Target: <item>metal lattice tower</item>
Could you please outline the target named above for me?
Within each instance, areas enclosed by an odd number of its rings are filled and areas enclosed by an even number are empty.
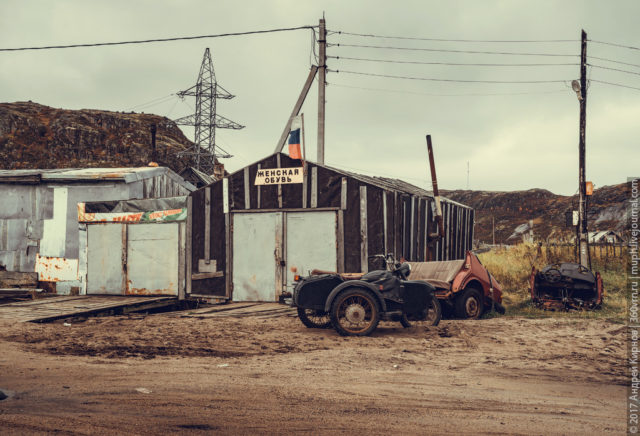
[[[212,175],[217,158],[227,158],[232,156],[216,144],[215,137],[216,128],[241,129],[245,127],[217,114],[216,109],[216,99],[230,99],[234,96],[217,84],[209,48],[206,48],[196,84],[186,90],[176,93],[181,98],[188,96],[196,96],[195,114],[176,119],[175,123],[179,125],[194,126],[195,130],[194,146],[177,154],[180,156],[192,156],[196,169]]]

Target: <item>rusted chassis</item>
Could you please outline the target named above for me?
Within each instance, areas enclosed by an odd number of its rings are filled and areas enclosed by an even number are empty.
[[[593,310],[600,309],[603,301],[604,294],[604,290],[602,278],[599,272],[595,272],[595,287],[590,298],[585,298],[581,294],[580,298],[574,294],[573,289],[564,282],[558,283],[555,287],[558,291],[559,296],[554,293],[544,292],[542,289],[540,273],[534,266],[530,276],[530,292],[532,301],[536,307],[546,310]]]

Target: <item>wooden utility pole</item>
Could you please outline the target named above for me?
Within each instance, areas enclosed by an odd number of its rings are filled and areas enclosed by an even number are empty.
[[[325,98],[326,76],[326,28],[325,19],[321,18],[319,24],[319,38],[318,42],[319,46],[319,63],[318,67],[319,71],[318,94],[318,117],[317,140],[317,163],[323,165],[324,161],[325,135]]]
[[[579,131],[580,135],[579,144],[579,220],[578,224],[579,242],[579,263],[586,268],[590,268],[589,261],[588,236],[587,223],[586,192],[585,157],[586,110],[587,96],[587,79],[586,75],[587,53],[587,33],[582,29],[581,40],[580,86],[580,93],[579,97],[580,107],[580,127]]]

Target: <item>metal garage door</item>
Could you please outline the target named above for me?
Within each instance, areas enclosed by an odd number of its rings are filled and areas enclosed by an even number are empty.
[[[286,212],[286,287],[291,288],[294,273],[290,269],[295,266],[299,275],[308,275],[311,270],[318,269],[332,271],[337,271],[336,211],[320,211],[318,212]]]
[[[174,223],[128,224],[127,235],[127,295],[178,295],[179,243],[179,223]]]
[[[233,301],[276,301],[276,272],[280,269],[282,238],[282,213],[237,213],[233,215]]]
[[[86,290],[87,294],[112,294],[121,295],[123,291],[124,276],[122,260],[123,252],[123,241],[126,229],[124,224],[93,224],[87,227],[87,285]]]
[[[300,274],[307,274],[310,269],[323,269],[335,271],[337,267],[336,236],[336,213],[332,211],[303,212],[233,213],[233,301],[276,301],[283,290],[290,286],[293,280],[291,268],[295,266]],[[286,237],[282,237],[286,229]]]

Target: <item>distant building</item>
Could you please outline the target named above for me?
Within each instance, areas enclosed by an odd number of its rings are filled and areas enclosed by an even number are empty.
[[[601,231],[589,232],[588,237],[589,243],[621,243],[625,242],[623,237],[617,232],[612,230],[603,230]]]
[[[141,167],[135,168],[40,169],[24,170],[0,170],[0,263],[9,271],[38,272],[40,282],[55,282],[50,286],[60,293],[68,293],[80,288],[78,272],[79,245],[77,211],[78,203],[90,201],[113,201],[187,195],[196,188],[166,167]]]

